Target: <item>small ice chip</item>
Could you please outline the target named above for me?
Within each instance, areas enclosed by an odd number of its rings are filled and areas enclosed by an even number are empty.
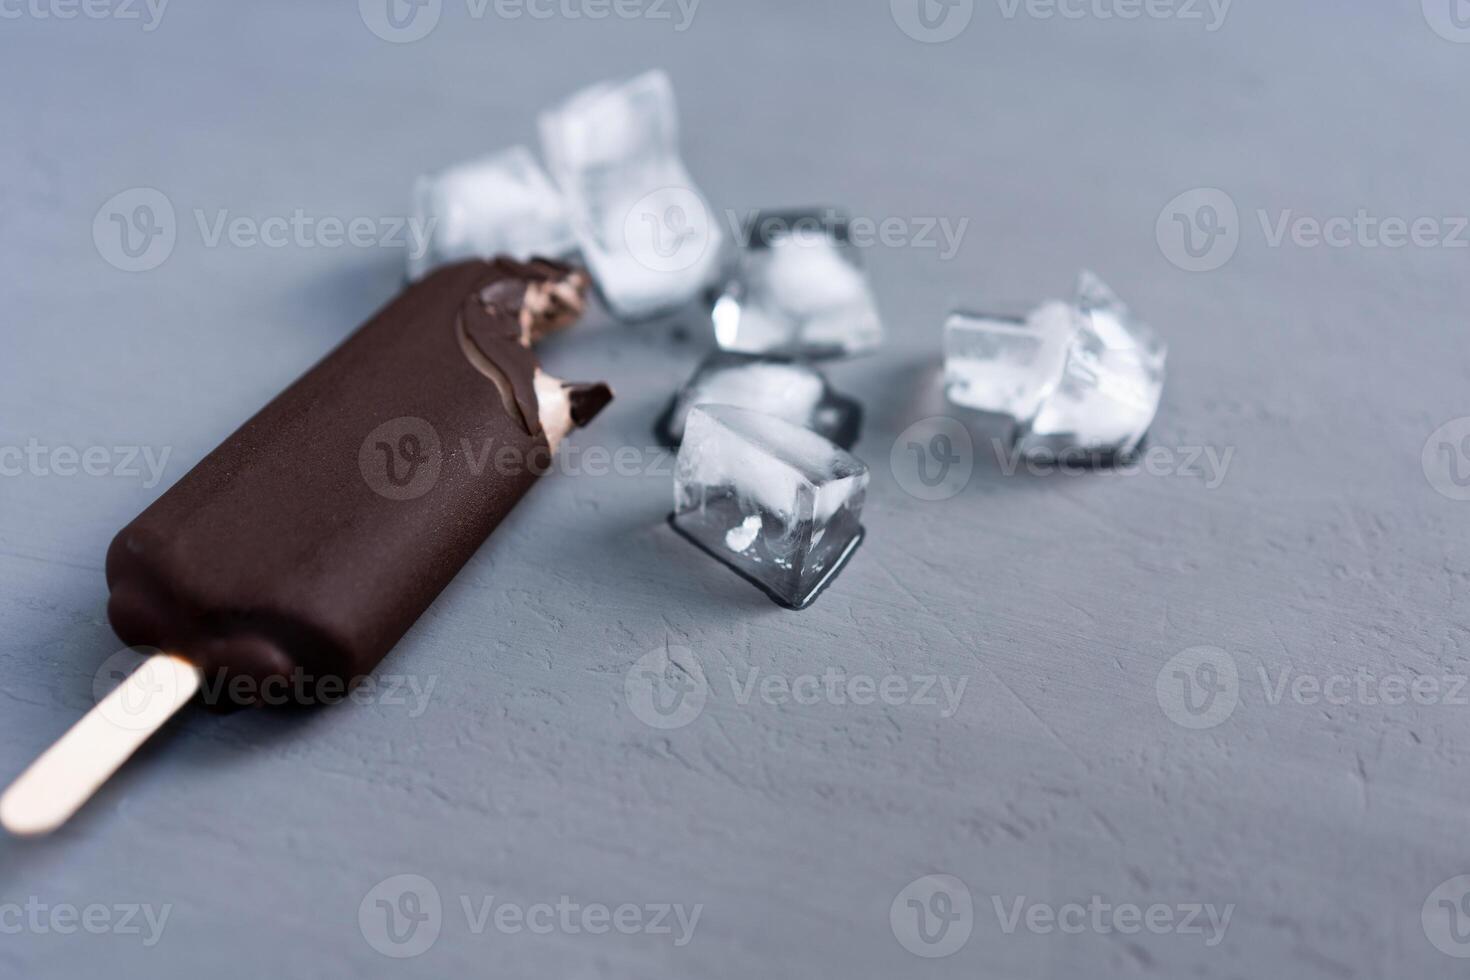
[[[817,434],[773,416],[725,405],[700,405],[690,411],[675,474],[675,510],[670,522],[681,534],[767,592],[774,600],[793,609],[809,605],[856,549],[864,534],[860,519],[870,474],[865,464]]]
[[[882,343],[883,330],[873,294],[863,270],[858,249],[850,242],[849,219],[837,211],[759,212],[745,223],[746,246],[739,258],[738,272],[715,304],[714,319],[717,343],[726,350],[814,357],[848,356],[873,350]]]
[[[812,430],[846,449],[855,444],[861,427],[862,409],[857,402],[834,392],[821,372],[806,363],[786,358],[758,356],[716,351],[707,357],[673,399],[658,427],[657,435],[666,445],[677,446],[682,441],[686,416],[696,404],[726,404],[770,414]]]
[[[1057,386],[1064,368],[1068,345],[1076,327],[1073,312],[1068,305],[1052,301],[1035,310],[1024,322],[964,312],[954,312],[947,320],[944,333],[946,394],[950,401],[969,408],[1024,419],[1033,417],[1045,397]]]
[[[427,249],[415,250],[410,240],[408,276],[415,281],[442,264],[469,259],[507,255],[523,261],[532,257],[559,258],[574,252],[576,244],[562,198],[525,146],[516,146],[491,156],[454,166],[436,175],[419,177],[413,191],[415,218],[427,232]]]
[[[698,190],[679,155],[677,113],[671,82],[663,71],[652,71],[623,83],[603,83],[581,91],[540,118],[543,148],[551,174],[564,193],[581,251],[611,312],[624,319],[645,318],[678,308],[704,294],[719,273],[724,238],[711,208]]]

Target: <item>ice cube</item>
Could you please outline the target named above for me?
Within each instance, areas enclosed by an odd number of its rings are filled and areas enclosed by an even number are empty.
[[[675,510],[670,522],[684,536],[767,592],[776,601],[794,609],[809,605],[856,549],[864,534],[860,521],[869,475],[866,465],[820,435],[774,416],[726,405],[699,405],[690,410],[675,473]]]
[[[862,413],[860,404],[833,391],[821,371],[794,359],[715,351],[706,358],[673,399],[658,427],[658,437],[668,445],[677,446],[682,440],[688,411],[696,404],[725,404],[760,411],[810,429],[849,450],[859,435]]]
[[[1067,457],[1105,462],[1134,454],[1153,422],[1161,399],[1167,351],[1164,345],[1094,273],[1082,272],[1072,303],[1044,302],[1023,323],[1015,319],[963,312],[952,313],[945,326],[946,395],[955,404],[1010,416],[1017,422],[1016,447],[1029,458]]]
[[[1079,281],[1075,307],[1076,327],[1070,339],[1061,378],[1031,418],[1021,420],[1016,447],[1029,458],[1051,458],[1082,455],[1104,460],[1129,457],[1139,447],[1156,417],[1164,385],[1167,350],[1151,328],[1134,317],[1125,305],[1093,274],[1084,272]]]
[[[516,146],[499,153],[455,166],[438,174],[417,178],[413,192],[415,217],[429,229],[428,248],[421,254],[409,253],[409,277],[416,280],[441,264],[472,258],[488,258],[503,254],[523,260],[536,256],[551,258],[565,257],[577,247],[563,200],[526,146]]]
[[[1051,302],[1037,309],[1024,321],[956,311],[947,320],[944,333],[946,394],[950,401],[963,406],[1023,420],[1033,417],[1044,399],[1059,383],[1076,323],[1072,308],[1062,302]]]
[[[856,247],[850,241],[848,217],[830,209],[826,211],[759,212],[745,224],[746,246],[739,258],[737,273],[716,303],[714,314],[716,340],[723,349],[749,353],[772,353],[814,357],[847,356],[869,351],[881,345],[883,333],[881,320]]]
[[[1111,352],[1130,354],[1151,370],[1162,370],[1167,354],[1165,346],[1150,326],[1135,317],[1126,305],[1095,273],[1084,270],[1079,277],[1075,299],[1076,307],[1082,319],[1080,328],[1095,335],[1097,344]]]
[[[677,115],[671,82],[665,73],[655,70],[623,83],[603,83],[582,91],[541,116],[540,125],[544,152],[552,175],[566,197],[574,231],[603,298],[613,313],[625,319],[638,319],[675,309],[701,296],[719,273],[724,238],[718,221],[679,157]]]

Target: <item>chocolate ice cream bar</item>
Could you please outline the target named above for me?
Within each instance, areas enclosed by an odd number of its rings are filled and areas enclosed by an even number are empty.
[[[564,435],[593,418],[612,398],[606,384],[566,385],[542,373],[530,345],[580,317],[587,285],[583,272],[542,259],[525,264],[503,260],[448,266],[410,287],[225,441],[115,538],[106,557],[110,620],[123,642],[166,650],[176,671],[191,665],[217,708],[243,707],[271,682],[302,676],[351,683],[370,673],[544,472]],[[15,830],[17,801],[33,801],[39,790],[29,771],[0,804],[0,817]],[[295,682],[278,684],[277,690],[302,691]]]

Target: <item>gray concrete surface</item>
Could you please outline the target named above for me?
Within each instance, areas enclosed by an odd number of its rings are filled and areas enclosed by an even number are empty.
[[[666,530],[669,475],[560,477],[544,484],[476,558],[382,668],[433,689],[424,705],[389,696],[297,717],[185,715],[54,840],[0,842],[0,974],[9,977],[967,977],[1461,977],[1470,779],[1466,590],[1470,566],[1460,469],[1470,409],[1464,102],[1470,52],[1446,4],[1238,0],[1223,17],[1184,0],[1127,20],[1127,4],[956,6],[948,43],[928,44],[904,4],[703,0],[684,31],[674,4],[597,22],[574,0],[549,20],[444,0],[433,32],[410,44],[375,37],[352,2],[172,2],[150,30],[148,8],[105,4],[69,21],[64,0],[35,0],[0,19],[0,447],[37,447],[37,464],[8,453],[0,490],[0,774],[16,773],[92,703],[93,674],[118,647],[104,619],[103,549],[117,528],[398,288],[402,249],[208,246],[195,217],[400,216],[415,173],[534,136],[535,109],[591,81],[664,65],[680,92],[689,164],[718,209],[833,202],[916,234],[927,220],[969,221],[956,255],[912,242],[868,253],[892,341],[883,353],[832,372],[870,411],[859,453],[873,466],[867,544],[812,611],[787,614]],[[1172,365],[1151,473],[1007,476],[988,445],[997,427],[973,418],[974,474],[949,500],[918,501],[889,453],[910,424],[946,411],[937,387],[938,323],[952,300],[1011,309],[1065,291],[1081,266],[1095,267],[1169,339]],[[548,350],[558,374],[610,377],[622,397],[579,446],[642,446],[661,403],[708,345],[700,332],[600,320]],[[114,195],[140,186],[162,191],[177,213],[173,254],[151,272],[121,272],[94,246],[93,220]],[[682,728],[640,722],[637,661],[667,646],[689,649],[705,673],[703,710]],[[956,712],[889,686],[889,704],[779,697],[779,687],[832,669],[869,683],[966,683]],[[1422,223],[1418,242],[1391,249],[1364,221],[1318,246],[1302,224],[1358,215]],[[1209,246],[1199,188],[1219,188],[1239,214]],[[170,452],[160,485],[133,471],[123,446]],[[1195,222],[1198,264],[1183,249],[1175,213]],[[70,446],[106,475],[65,475]],[[691,935],[657,905],[700,911]],[[623,931],[592,932],[623,904]]]

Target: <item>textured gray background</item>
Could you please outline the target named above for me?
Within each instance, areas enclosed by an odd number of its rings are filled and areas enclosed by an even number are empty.
[[[588,82],[664,65],[676,80],[691,168],[719,209],[834,201],[869,217],[970,219],[960,254],[878,246],[868,256],[892,340],[881,355],[835,368],[836,383],[866,400],[871,420],[857,451],[873,465],[868,542],[834,588],[804,615],[784,612],[667,531],[668,476],[558,478],[538,488],[382,668],[438,684],[423,715],[392,705],[346,706],[301,717],[185,715],[60,835],[41,842],[0,841],[0,903],[172,905],[162,941],[146,949],[137,935],[0,934],[0,975],[566,977],[1456,977],[1468,968],[1429,943],[1420,910],[1440,882],[1469,870],[1470,706],[1272,703],[1261,673],[1452,678],[1470,671],[1463,593],[1470,573],[1465,504],[1435,492],[1420,460],[1431,431],[1470,412],[1466,249],[1268,246],[1256,214],[1464,216],[1470,48],[1432,32],[1418,1],[1238,0],[1217,32],[1198,21],[1007,18],[995,0],[981,0],[965,33],[942,46],[911,41],[883,3],[704,0],[687,32],[666,21],[473,18],[454,0],[426,40],[389,45],[368,32],[352,2],[173,2],[153,32],[130,20],[0,19],[0,296],[0,445],[172,447],[165,485],[396,291],[401,250],[203,247],[192,215],[401,215],[414,174],[533,136],[536,108]],[[980,456],[970,486],[949,501],[923,504],[902,492],[888,459],[898,433],[937,411],[938,322],[956,297],[1009,307],[1063,292],[1081,265],[1096,266],[1171,342],[1171,378],[1153,444],[1235,451],[1223,484],[1185,475],[1002,476],[975,421]],[[16,773],[90,705],[93,672],[118,646],[104,619],[103,551],[113,532],[161,491],[136,478],[24,474],[0,479],[0,774]],[[621,398],[580,444],[640,447],[662,401],[708,343],[663,324],[626,328],[599,319],[546,354],[557,374],[609,377]],[[472,934],[459,899],[703,904],[693,942],[676,949],[668,935]],[[1005,934],[992,897],[1058,905],[1098,895],[1111,902],[1236,905],[1225,941],[1208,948],[1200,935]],[[866,676],[933,674],[969,679],[962,707],[739,704],[728,674],[817,675],[832,665]],[[103,201],[133,186],[160,188],[179,211],[178,247],[159,269],[128,275],[101,259],[90,226]],[[1191,275],[1168,261],[1154,223],[1172,197],[1197,186],[1223,188],[1241,209],[1240,251],[1219,271]],[[378,882],[397,873],[428,877],[447,906],[438,943],[414,960],[383,958],[359,931],[358,905]],[[908,883],[929,872],[959,876],[975,897],[973,935],[947,960],[911,956],[890,929],[889,906]],[[623,695],[629,666],[667,643],[692,649],[710,680],[705,712],[686,728],[661,733],[637,721]],[[1197,732],[1170,722],[1155,693],[1169,658],[1200,644],[1225,649],[1240,668],[1239,706],[1220,726]]]

